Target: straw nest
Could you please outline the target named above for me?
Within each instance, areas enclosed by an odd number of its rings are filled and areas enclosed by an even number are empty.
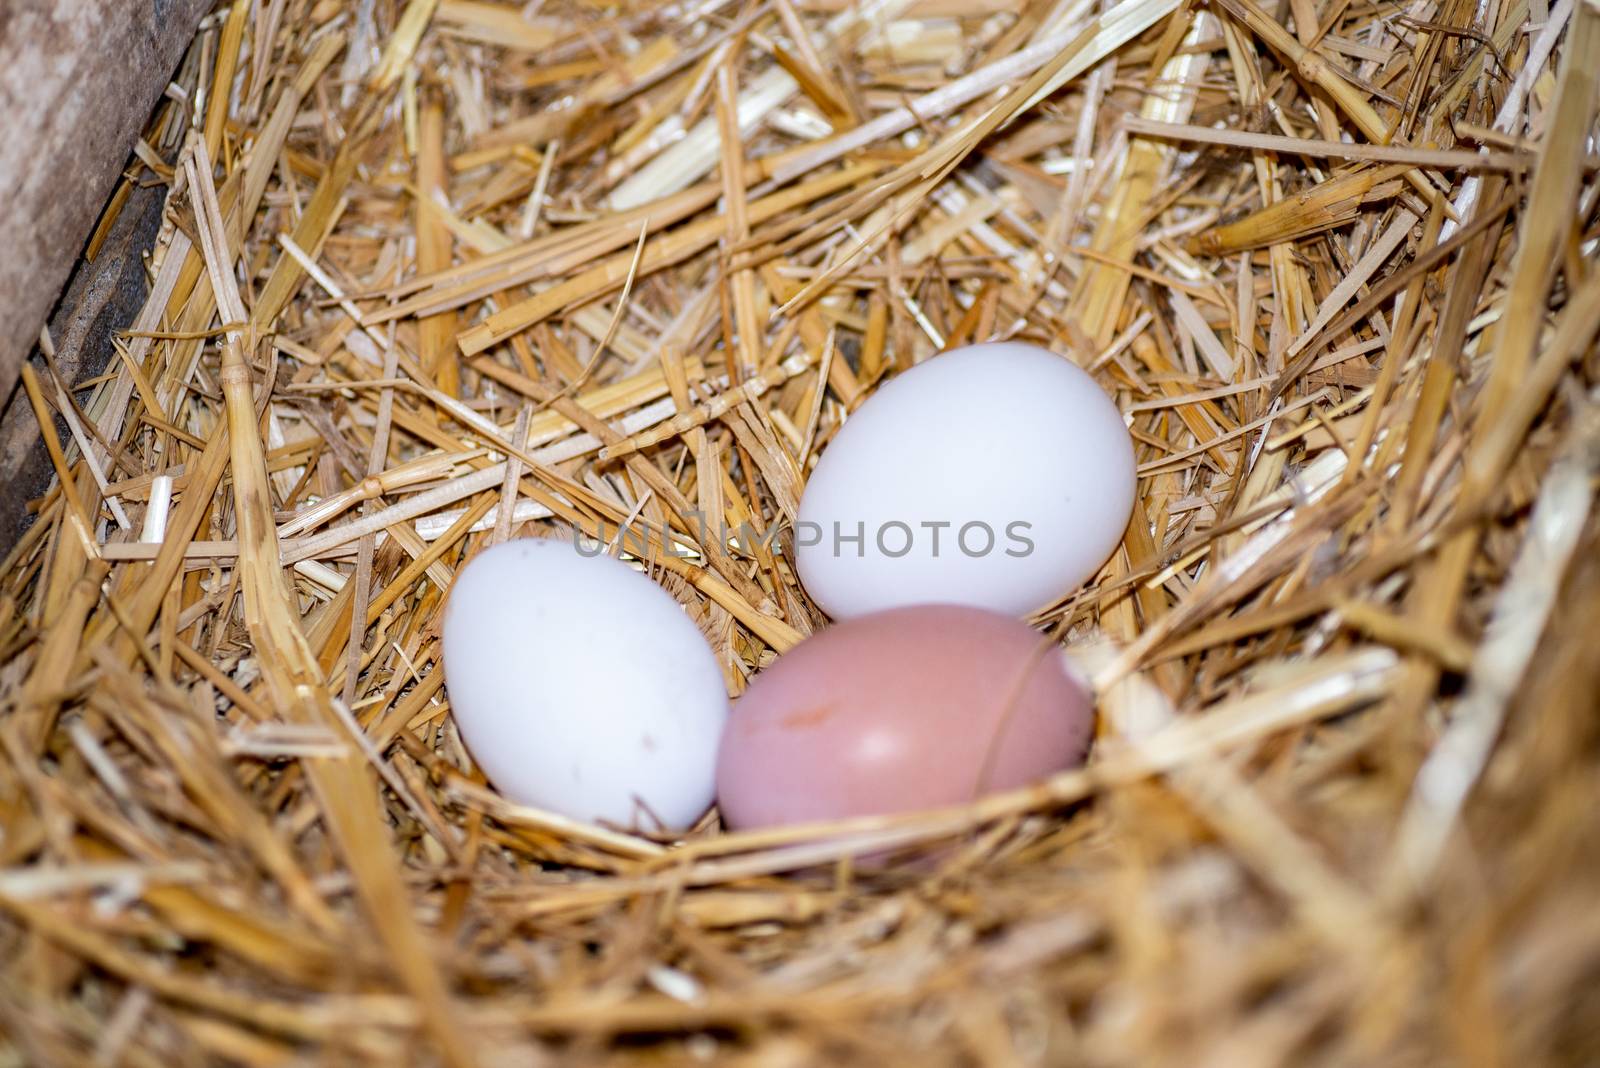
[[[1600,599],[1596,111],[1600,10],[1592,0],[1285,0],[946,0],[515,4],[454,0],[236,0],[205,24],[126,176],[171,187],[147,302],[104,377],[62,384],[46,361],[25,383],[62,476],[0,574],[0,1063],[636,1062],[1190,1065],[1592,1063],[1600,1044],[1595,611]],[[462,562],[495,540],[624,521],[691,539],[690,508],[780,531],[776,548],[711,544],[645,564],[704,629],[735,693],[758,667],[820,625],[781,548],[806,472],[842,421],[887,377],[956,344],[1013,336],[1046,345],[1092,370],[1128,415],[1142,466],[1126,543],[1093,584],[1036,620],[1086,660],[1100,688],[1101,736],[1087,769],[959,809],[779,833],[728,835],[713,820],[672,843],[566,822],[506,804],[483,784],[452,725],[438,657],[439,606]],[[888,850],[905,862],[855,867],[850,857]]]

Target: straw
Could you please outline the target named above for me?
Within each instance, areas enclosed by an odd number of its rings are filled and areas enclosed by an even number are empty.
[[[1600,325],[1600,9],[1590,0],[1374,3],[1133,0],[692,0],[611,5],[563,0],[231,0],[199,32],[128,171],[169,191],[141,313],[106,328],[118,355],[99,379],[59,382],[47,360],[22,380],[57,477],[0,567],[0,1054],[5,1063],[1030,1064],[1164,1065],[1583,1064],[1595,1061],[1593,977],[1599,956],[1594,631],[1600,588],[1595,342]],[[1137,457],[1137,501],[1122,545],[1100,573],[1030,621],[1093,681],[1100,733],[1086,766],[950,808],[730,833],[714,812],[682,835],[594,825],[507,802],[484,777],[453,722],[439,630],[454,579],[481,550],[506,538],[600,536],[684,606],[738,696],[751,676],[826,624],[794,572],[792,526],[816,460],[887,381],[959,344],[1034,342],[1087,369],[1124,415]],[[1067,449],[997,454],[976,408],[940,430],[991,468],[1095,462]],[[615,644],[590,668],[596,684],[642,650]]]

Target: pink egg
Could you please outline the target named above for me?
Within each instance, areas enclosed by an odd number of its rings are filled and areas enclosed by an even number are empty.
[[[1084,761],[1094,716],[1086,691],[1070,669],[1063,649],[1019,621],[984,610],[950,604],[891,609],[838,623],[802,642],[759,674],[733,708],[718,754],[717,787],[724,822],[739,829],[896,812],[961,803],[988,793],[1024,785]]]

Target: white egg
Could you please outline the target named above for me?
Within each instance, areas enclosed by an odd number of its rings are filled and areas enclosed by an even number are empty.
[[[611,556],[582,556],[570,541],[538,538],[508,542],[479,553],[459,574],[448,596],[443,625],[443,656],[452,715],[470,752],[495,787],[510,800],[581,820],[644,829],[687,827],[708,808],[713,795],[717,746],[729,709],[723,676],[702,634],[673,598],[648,578]]]
[[[935,357],[886,382],[843,426],[824,450],[804,490],[795,530],[797,570],[807,591],[828,615],[841,619],[913,604],[945,603],[974,606],[1019,617],[1055,602],[1094,575],[1120,543],[1131,513],[1136,481],[1133,447],[1121,413],[1092,377],[1065,358],[1021,342],[979,344]]]

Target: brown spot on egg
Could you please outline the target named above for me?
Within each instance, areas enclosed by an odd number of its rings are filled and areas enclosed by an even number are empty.
[[[830,703],[811,708],[793,711],[784,716],[780,721],[780,725],[785,728],[802,729],[818,727],[832,716],[838,709],[837,703]]]

